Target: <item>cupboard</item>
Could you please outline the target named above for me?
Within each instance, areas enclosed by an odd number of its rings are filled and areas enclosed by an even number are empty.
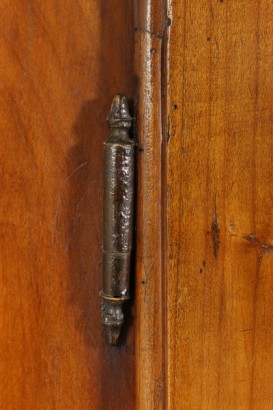
[[[273,5],[271,1],[202,0],[198,2],[183,0],[114,0],[42,1],[1,2],[0,25],[0,82],[1,172],[0,221],[1,227],[0,294],[0,409],[127,410],[217,410],[272,409],[273,261],[272,175]],[[99,294],[102,279],[103,195],[103,144],[109,133],[106,120],[113,97],[118,93],[126,94],[134,121],[133,134],[136,141],[135,227],[130,300],[124,307],[125,323],[119,347],[108,347],[102,331]]]

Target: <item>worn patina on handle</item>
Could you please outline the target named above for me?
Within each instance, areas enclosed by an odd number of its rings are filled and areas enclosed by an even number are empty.
[[[104,326],[107,340],[109,344],[114,346],[118,344],[121,329],[124,319],[122,308],[123,303],[129,298],[129,285],[132,244],[133,220],[134,185],[134,141],[129,138],[128,132],[131,125],[132,119],[129,113],[127,101],[125,96],[119,94],[114,97],[108,118],[108,122],[111,134],[104,144],[104,190],[103,231],[103,276],[102,289],[99,296],[102,298],[101,311],[101,319]]]

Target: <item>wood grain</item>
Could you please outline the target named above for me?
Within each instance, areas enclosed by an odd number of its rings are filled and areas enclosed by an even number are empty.
[[[162,92],[161,87],[163,62],[162,58],[164,33],[166,23],[164,1],[142,0],[137,3],[136,29],[136,47],[135,51],[136,71],[138,79],[137,112],[138,152],[137,215],[136,284],[136,409],[141,410],[155,409],[159,410],[164,408],[164,323],[162,281],[162,173],[161,165],[162,147]]]
[[[0,148],[1,165],[0,182],[1,189],[0,214],[0,408],[8,410],[21,409],[74,409],[120,409],[121,402],[125,409],[134,408],[134,338],[132,326],[127,331],[127,341],[119,348],[111,349],[106,346],[102,336],[99,316],[100,308],[98,294],[101,284],[102,209],[102,144],[108,133],[106,119],[113,96],[119,91],[132,99],[134,90],[133,69],[133,1],[117,0],[107,2],[91,0],[65,1],[20,0],[15,2],[0,2],[0,127],[1,131]]]
[[[169,124],[167,158],[167,246],[166,251],[167,271],[167,333],[168,361],[167,365],[168,409],[194,410],[209,409],[245,409],[268,410],[273,408],[273,343],[273,279],[272,239],[273,235],[272,194],[273,190],[272,146],[273,48],[273,6],[271,1],[241,1],[229,0],[192,2],[185,0],[172,0],[169,12],[172,22],[170,27],[168,47],[168,116]]]

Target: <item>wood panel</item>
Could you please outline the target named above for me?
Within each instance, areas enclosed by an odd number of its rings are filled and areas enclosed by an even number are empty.
[[[272,169],[273,25],[273,6],[271,1],[223,0],[192,2],[185,0],[173,0],[170,5],[169,14],[171,18],[168,47],[168,108],[169,130],[167,134],[167,271],[167,333],[168,355],[167,372],[169,409],[231,409],[255,409],[268,410],[273,408],[273,349],[272,345],[273,329],[273,266],[272,251],[273,224],[272,211],[273,173]]]
[[[0,148],[1,165],[0,236],[1,255],[0,262],[0,409],[66,409],[117,409],[134,407],[134,338],[132,326],[127,329],[127,339],[120,348],[112,349],[107,347],[101,334],[98,293],[100,289],[102,232],[102,144],[108,133],[106,119],[113,95],[122,91],[132,100],[134,87],[133,72],[133,3],[127,0],[106,2],[97,0],[61,1],[21,0],[12,2],[2,1],[0,7],[0,127],[1,131]]]
[[[162,92],[164,36],[167,21],[165,17],[165,1],[141,0],[136,3],[136,21],[135,36],[136,42],[135,51],[136,73],[138,81],[137,100],[138,161],[137,202],[136,276],[136,401],[136,408],[140,410],[155,409],[159,410],[164,408],[164,321],[162,269],[163,262],[162,257],[162,188],[162,168],[161,164],[162,152]]]

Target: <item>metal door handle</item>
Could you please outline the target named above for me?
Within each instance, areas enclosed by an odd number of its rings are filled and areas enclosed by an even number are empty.
[[[131,125],[132,119],[129,113],[127,101],[125,96],[119,94],[114,97],[108,118],[108,122],[111,134],[104,144],[104,172],[103,247],[103,274],[102,289],[99,296],[102,298],[101,309],[101,319],[104,326],[107,340],[109,345],[117,345],[120,337],[120,332],[124,319],[122,308],[123,303],[129,298],[129,285],[132,244],[133,220],[134,182],[134,151],[135,143],[129,137],[128,132]]]

